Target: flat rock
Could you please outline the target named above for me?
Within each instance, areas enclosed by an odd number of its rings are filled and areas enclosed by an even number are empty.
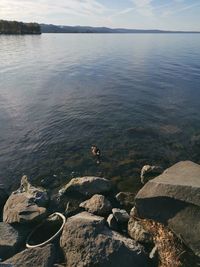
[[[128,213],[127,214],[126,210],[115,208],[113,208],[112,211],[113,215],[118,223],[123,223],[121,224],[126,223],[127,223],[130,217]]]
[[[92,196],[92,198],[81,203],[80,206],[89,212],[97,215],[104,216],[108,215],[112,209],[112,208],[111,204],[109,200],[107,200],[105,196],[96,194],[97,195]]]
[[[147,258],[142,246],[138,244],[133,240],[125,237],[109,229],[105,224],[104,218],[96,216],[86,212],[84,212],[69,218],[66,223],[61,237],[60,244],[66,257],[67,267],[92,267],[96,266],[101,267],[132,267],[130,266],[139,267],[145,267],[149,266]]]
[[[200,165],[194,163],[189,161],[180,162],[166,170],[163,174],[148,182],[138,193],[135,200],[138,213],[140,217],[152,219],[162,223],[167,224],[170,229],[198,256],[200,256],[200,244],[199,240],[200,232]]]
[[[10,225],[6,223],[2,222],[0,222],[0,258],[4,260],[12,256],[17,253],[20,247],[25,241],[26,238],[28,233],[26,229],[17,229]]]
[[[38,247],[38,248],[27,249],[17,254],[11,258],[2,263],[13,265],[15,267],[52,267],[55,262],[56,257],[55,254],[55,249],[53,245],[51,244],[41,248]]]
[[[74,178],[66,185],[59,191],[63,194],[64,194],[68,192],[77,192],[82,194],[86,196],[92,196],[95,194],[101,194],[106,193],[110,191],[112,187],[112,185],[110,181],[104,178],[96,177],[83,177],[79,178]]]

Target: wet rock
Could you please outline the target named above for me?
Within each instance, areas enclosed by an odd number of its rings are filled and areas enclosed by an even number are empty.
[[[166,170],[165,170],[163,174],[148,182],[138,193],[135,200],[138,213],[140,217],[154,220],[168,225],[169,228],[198,256],[200,256],[200,244],[199,240],[200,232],[200,190],[200,165],[194,163],[189,161],[180,162]]]
[[[163,169],[159,166],[144,165],[141,171],[140,179],[141,177],[141,183],[144,184],[149,180],[157,176],[163,172]]]
[[[113,214],[110,214],[107,219],[107,223],[110,229],[111,228],[112,230],[119,231],[120,229],[120,228]]]
[[[127,223],[130,217],[128,213],[127,214],[126,210],[114,208],[112,210],[113,215],[118,223],[123,224],[123,223]]]
[[[139,221],[132,217],[131,217],[128,223],[128,233],[130,237],[137,241],[141,243],[151,243],[153,242],[152,237],[149,232],[148,233],[140,223]]]
[[[11,194],[6,203],[4,207],[3,214],[3,221],[9,223],[29,223],[34,221],[38,221],[42,219],[46,216],[46,208],[44,207],[47,203],[48,199],[47,192],[44,190],[39,188],[33,187],[30,183],[29,184],[27,180],[23,175],[20,188],[16,191]]]
[[[139,267],[144,267],[149,266],[147,257],[144,251],[142,246],[138,244],[133,240],[125,237],[109,229],[105,224],[104,218],[96,216],[86,212],[84,212],[69,218],[66,223],[61,237],[60,243],[65,255],[67,263],[67,266],[72,267],[85,267],[83,266],[92,267],[96,266],[101,267],[128,267],[132,266]]]
[[[22,245],[24,245],[25,240],[28,234],[28,232],[26,228],[20,228],[20,229],[3,222],[0,222],[0,257],[3,261],[4,260],[12,256],[17,253]]]
[[[11,258],[2,263],[11,264],[15,267],[32,267],[30,266],[37,267],[52,267],[55,262],[56,258],[56,255],[54,246],[51,244],[41,248],[38,247],[38,248],[27,249],[17,254]]]
[[[116,197],[117,201],[121,204],[120,205],[129,210],[133,207],[135,202],[134,203],[135,194],[130,192],[121,192],[117,194]]]
[[[104,178],[96,177],[82,177],[80,178],[74,178],[66,185],[60,190],[60,195],[64,194],[68,192],[77,192],[82,194],[88,197],[88,196],[92,196],[95,194],[101,194],[106,193],[110,191],[112,187],[112,185],[110,181]]]
[[[91,213],[96,214],[94,215],[104,216],[108,215],[112,209],[112,207],[110,201],[105,198],[105,196],[96,194],[91,198],[90,199],[85,201],[80,204],[80,207],[84,208],[86,210]]]

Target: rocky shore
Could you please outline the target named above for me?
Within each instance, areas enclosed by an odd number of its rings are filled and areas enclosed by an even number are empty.
[[[100,177],[86,177],[74,178],[57,192],[51,193],[44,188],[36,187],[30,184],[26,176],[22,176],[20,188],[9,195],[0,187],[0,267],[63,267],[167,267],[200,267],[200,165],[187,161],[178,163],[164,171],[158,166],[145,165],[141,171],[141,184],[145,184],[136,195],[129,192],[118,192],[110,180]]]

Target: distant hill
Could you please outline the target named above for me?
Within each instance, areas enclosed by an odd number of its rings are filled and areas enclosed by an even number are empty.
[[[0,34],[41,34],[41,29],[39,24],[35,23],[25,23],[21,22],[13,21],[0,20]]]
[[[154,30],[147,30],[129,29],[118,28],[114,29],[105,27],[100,27],[80,26],[67,26],[48,24],[40,24],[42,33],[200,33],[200,32],[190,31],[172,31]]]

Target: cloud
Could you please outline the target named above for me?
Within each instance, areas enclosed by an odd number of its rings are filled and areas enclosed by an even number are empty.
[[[198,3],[194,3],[189,5],[184,5],[184,6],[182,5],[176,8],[165,10],[162,14],[163,17],[167,17],[174,14],[180,13],[193,8],[200,6],[200,5],[199,1]],[[182,3],[185,1],[181,0],[173,0],[180,3]]]
[[[15,19],[27,17],[34,18],[47,16],[51,14],[59,14],[59,13],[68,15],[83,16],[103,16],[107,11],[106,7],[95,0],[59,0],[55,1],[53,0],[0,0],[0,17],[7,19],[12,18],[10,19],[17,18]]]

